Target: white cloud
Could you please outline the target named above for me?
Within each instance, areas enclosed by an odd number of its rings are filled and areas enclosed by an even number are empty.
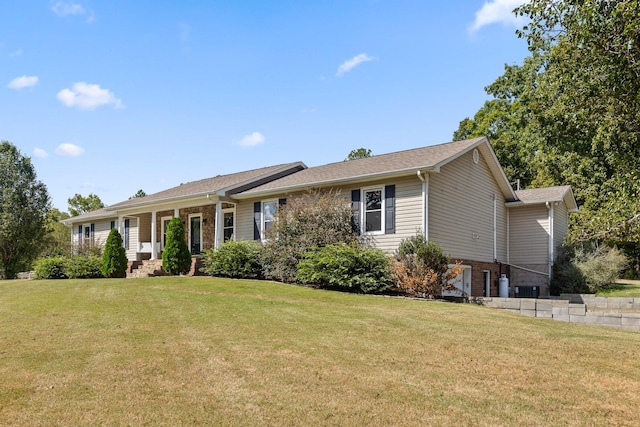
[[[266,139],[260,132],[254,132],[251,134],[247,135],[241,139],[238,143],[240,145],[246,147],[251,147],[264,143]]]
[[[39,80],[38,76],[28,76],[24,76],[18,77],[10,81],[7,87],[12,89],[19,90],[24,89],[22,88],[32,87],[38,84]]]
[[[496,23],[501,23],[507,25],[519,26],[523,25],[524,17],[517,17],[513,12],[514,9],[528,2],[530,0],[490,0],[492,1],[485,2],[481,9],[476,12],[474,21],[469,28],[469,32],[475,32],[484,26]]]
[[[342,77],[343,75],[362,63],[374,60],[376,58],[368,56],[365,52],[360,54],[350,59],[341,64],[338,69],[336,75],[338,77]]]
[[[36,147],[35,149],[34,147],[33,153],[34,157],[40,158],[44,158],[48,157],[48,153],[43,149]]]
[[[63,143],[57,147],[55,151],[58,155],[62,156],[66,156],[75,157],[80,156],[85,150],[81,147],[71,143]]]
[[[58,1],[53,5],[51,9],[55,13],[59,16],[64,17],[74,15],[87,15],[87,23],[92,24],[95,20],[95,15],[93,11],[87,11],[81,4]]]
[[[113,104],[115,108],[124,108],[121,100],[115,97],[115,95],[107,89],[102,89],[98,84],[89,84],[85,82],[78,82],[73,84],[71,89],[66,88],[58,92],[57,97],[61,103],[68,107],[76,107],[85,110],[92,110],[103,105]]]
[[[59,16],[77,15],[81,15],[86,13],[86,11],[82,5],[74,3],[57,2],[52,6],[52,11]]]

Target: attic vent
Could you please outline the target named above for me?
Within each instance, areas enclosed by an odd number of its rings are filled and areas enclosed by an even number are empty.
[[[474,149],[472,154],[473,156],[473,160],[475,164],[478,164],[479,160],[479,153],[477,149]]]

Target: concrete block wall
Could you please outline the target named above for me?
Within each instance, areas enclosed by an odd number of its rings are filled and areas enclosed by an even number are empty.
[[[640,298],[610,298],[594,297],[593,301],[586,297],[589,302],[579,302],[577,297],[566,297],[562,299],[494,298],[478,298],[477,302],[490,308],[503,309],[527,316],[545,318],[561,321],[592,325],[607,326],[640,331]],[[603,299],[620,300],[622,301],[603,301]]]

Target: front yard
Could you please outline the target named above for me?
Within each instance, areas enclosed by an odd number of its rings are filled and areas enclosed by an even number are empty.
[[[166,277],[162,278],[0,282],[0,425],[464,425],[635,425],[640,417],[640,333],[530,318],[468,304],[454,304],[339,293],[259,281]]]

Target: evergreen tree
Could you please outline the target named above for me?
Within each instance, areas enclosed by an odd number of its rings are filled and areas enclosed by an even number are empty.
[[[185,274],[189,271],[191,264],[191,255],[189,251],[185,237],[185,232],[184,227],[180,218],[175,217],[169,222],[166,233],[166,244],[162,256],[162,267],[164,271],[170,274]]]
[[[113,228],[110,232],[106,241],[103,254],[101,272],[106,277],[125,277],[128,260],[127,261],[126,252],[123,246],[122,237],[116,228]]]

